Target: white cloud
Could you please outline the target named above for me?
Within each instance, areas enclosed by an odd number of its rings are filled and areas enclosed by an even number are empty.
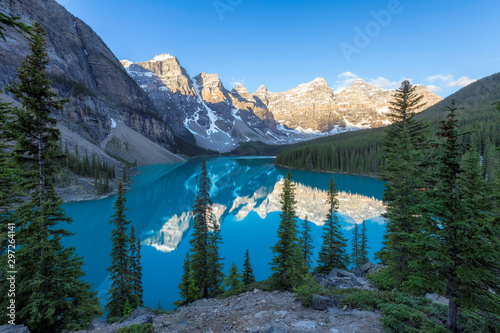
[[[435,93],[441,92],[442,90],[442,88],[438,86],[434,85],[427,85],[427,88],[431,91]]]
[[[446,75],[442,74],[438,74],[436,75],[430,76],[427,78],[430,83],[437,81],[448,82],[454,79],[453,75],[450,74]]]
[[[446,85],[448,87],[454,87],[459,88],[464,87],[476,81],[478,81],[465,76],[463,76],[461,77],[455,81],[448,82]]]
[[[240,79],[238,80],[233,77],[231,81],[231,85],[234,87],[241,85],[244,85],[245,81],[245,79]]]
[[[344,72],[338,75],[339,80],[336,80],[334,86],[334,91],[335,93],[339,93],[347,87],[351,85],[355,80],[359,78],[357,75],[351,72]]]
[[[379,77],[374,79],[365,78],[361,78],[366,82],[373,85],[380,87],[384,89],[396,89],[400,87],[402,81],[407,80],[412,82],[412,78],[402,78],[398,81],[391,81],[384,77]],[[360,79],[359,76],[351,72],[345,72],[338,75],[339,79],[335,81],[334,89],[334,93],[339,93],[347,87],[353,84],[355,80]]]
[[[434,85],[428,85],[427,87],[432,91],[436,93],[442,91],[442,88],[461,88],[466,86],[476,81],[475,79],[472,79],[466,76],[459,77],[456,81],[452,74],[439,74],[427,77],[427,78],[430,83],[437,83]]]
[[[391,81],[386,78],[382,77],[378,77],[378,78],[369,80],[368,83],[373,85],[378,86],[385,89],[395,89],[399,87],[401,83],[402,82],[396,81]]]
[[[347,78],[355,78],[359,77],[357,75],[347,71],[348,72],[344,72],[338,75],[338,78],[346,77]]]

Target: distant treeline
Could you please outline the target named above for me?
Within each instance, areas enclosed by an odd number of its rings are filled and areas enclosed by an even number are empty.
[[[80,154],[78,145],[76,145],[74,152],[70,151],[66,142],[64,149],[60,146],[60,153],[64,156],[59,161],[60,172],[57,180],[60,185],[67,186],[70,184],[70,173],[72,173],[76,176],[94,178],[94,186],[98,195],[106,193],[110,191],[109,181],[116,178],[114,165],[110,164],[105,161],[101,162],[100,157],[93,154],[91,158],[89,156],[87,150],[82,157]]]
[[[308,170],[323,171],[357,174],[378,174],[383,163],[381,139],[384,129],[378,129],[357,131],[311,141],[307,143],[295,146],[278,154],[276,160],[276,164],[296,168]],[[473,110],[462,110],[457,113],[462,134],[467,133],[464,137],[464,141],[475,147],[483,158],[484,174],[487,169],[496,166],[493,152],[495,146],[500,146],[500,112],[495,110],[493,105]],[[437,121],[444,119],[444,111],[440,114],[433,112],[417,116],[430,122],[432,132],[437,126]]]

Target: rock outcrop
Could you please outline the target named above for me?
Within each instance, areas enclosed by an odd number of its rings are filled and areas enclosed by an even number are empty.
[[[383,329],[379,320],[380,316],[377,312],[335,308],[336,304],[330,303],[324,303],[323,309],[305,308],[295,299],[295,295],[289,292],[264,292],[257,290],[222,299],[201,299],[187,306],[181,307],[172,313],[152,316],[155,332],[167,332],[171,333],[186,332],[281,332],[293,333],[312,332],[318,333],[349,332],[382,333]],[[134,321],[129,318],[125,322],[108,326],[87,332],[100,333],[110,333],[115,332],[122,327],[128,326]]]

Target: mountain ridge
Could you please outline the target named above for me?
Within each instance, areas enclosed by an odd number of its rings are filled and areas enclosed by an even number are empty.
[[[226,152],[243,142],[254,141],[261,141],[267,144],[287,144],[312,139],[318,136],[330,135],[352,130],[386,126],[390,123],[385,114],[388,110],[389,102],[394,91],[371,85],[359,79],[340,93],[335,93],[324,78],[320,77],[283,92],[270,92],[265,85],[261,85],[253,94],[241,84],[229,90],[224,85],[216,73],[202,73],[192,77],[187,72],[176,57],[169,54],[160,54],[147,61],[134,63],[123,59],[121,63],[130,75],[151,98],[164,118],[179,135],[193,134],[197,144],[205,148]],[[425,99],[430,106],[441,99],[422,85],[418,88],[425,92]]]

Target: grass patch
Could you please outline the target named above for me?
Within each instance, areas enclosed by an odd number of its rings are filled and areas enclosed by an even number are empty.
[[[117,331],[117,333],[150,333],[154,332],[155,329],[153,325],[149,323],[145,324],[141,325],[135,324],[125,327],[122,328]]]

